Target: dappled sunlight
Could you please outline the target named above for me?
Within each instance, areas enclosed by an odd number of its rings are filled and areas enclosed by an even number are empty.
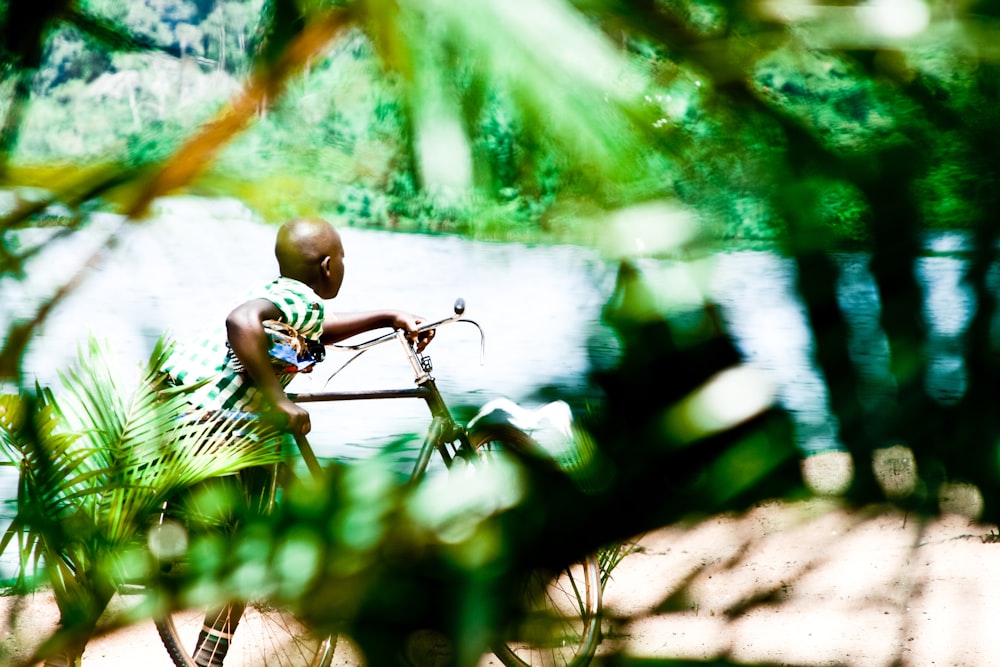
[[[857,9],[858,17],[863,25],[876,35],[891,39],[902,39],[916,36],[928,28],[932,13],[925,0],[869,0]]]
[[[454,198],[468,191],[471,184],[472,170],[470,147],[458,119],[450,119],[440,113],[439,115],[420,121],[416,151],[418,155],[425,186],[432,193],[449,198]]]
[[[825,505],[796,507],[769,503],[735,519],[733,528],[740,547],[727,558],[708,563],[682,588],[681,597],[687,605],[704,615],[733,617],[775,596],[783,596],[789,583],[805,575],[811,566],[811,561],[842,534],[846,527],[842,519],[825,517]],[[764,556],[780,545],[781,559],[773,559]],[[819,531],[813,530],[817,519],[824,527]]]
[[[162,520],[151,528],[147,536],[147,544],[153,557],[161,561],[168,561],[182,556],[188,548],[188,532],[179,522],[172,520]]]
[[[976,485],[969,483],[946,483],[941,486],[939,493],[939,506],[942,513],[962,515],[974,520],[980,519],[983,513],[984,503],[982,491]]]
[[[599,245],[603,253],[608,257],[614,259],[634,258],[648,256],[656,257],[674,254],[698,236],[698,225],[695,212],[667,199],[633,206],[616,211],[601,225]]]
[[[965,527],[959,522],[959,530],[964,529],[968,542],[939,535],[927,535],[925,541],[936,546],[935,558],[921,558],[918,562],[920,576],[915,583],[915,595],[909,602],[906,634],[901,640],[915,645],[912,650],[922,650],[926,658],[925,664],[984,664],[980,647],[996,645],[996,619],[1000,609],[994,594],[997,553],[995,544],[982,544],[975,526]],[[967,543],[975,544],[974,551],[966,548]]]
[[[843,665],[853,667],[887,667],[895,665],[973,664],[992,642],[987,629],[1000,607],[984,584],[1000,576],[1000,565],[983,538],[991,528],[956,515],[944,515],[924,523],[903,512],[851,510],[831,500],[764,503],[742,514],[726,515],[656,530],[637,538],[636,548],[615,571],[605,593],[607,643],[604,652],[619,646],[636,658],[730,659],[742,664]],[[955,567],[968,575],[955,577]]]
[[[878,449],[873,452],[872,466],[875,477],[887,498],[894,499],[906,498],[916,491],[919,477],[916,461],[911,449],[901,445],[896,445],[891,447]]]
[[[912,501],[919,494],[927,492],[927,480],[923,479],[912,449],[902,444],[873,450],[870,466],[875,479],[886,500],[901,503]],[[855,461],[850,453],[842,451],[831,451],[805,457],[801,463],[803,478],[808,488],[819,496],[835,497],[847,494],[855,478]],[[961,515],[972,520],[979,520],[983,514],[984,501],[982,491],[973,483],[957,481],[943,481],[938,484],[933,501],[941,513]]]
[[[869,0],[844,6],[832,3],[791,0],[764,0],[758,4],[762,11],[774,19],[792,24],[822,24],[829,27],[822,35],[827,41],[842,46],[849,44],[871,46],[916,37],[928,29],[932,18],[931,9],[924,0]]]
[[[848,452],[834,451],[817,454],[804,458],[801,463],[801,468],[804,481],[812,493],[822,496],[841,496],[847,491],[853,479],[854,474],[852,457]]]

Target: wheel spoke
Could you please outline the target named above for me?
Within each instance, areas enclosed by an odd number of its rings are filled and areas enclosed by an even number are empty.
[[[589,555],[585,560],[553,576],[549,573],[535,572],[525,587],[523,616],[515,627],[508,629],[505,640],[494,647],[495,654],[507,667],[582,667],[588,664],[596,650],[599,637],[598,615],[600,608],[600,571],[597,559]],[[530,437],[515,428],[506,426],[491,426],[470,434],[470,443],[482,460],[489,461],[504,455],[504,451],[530,451],[538,447]]]

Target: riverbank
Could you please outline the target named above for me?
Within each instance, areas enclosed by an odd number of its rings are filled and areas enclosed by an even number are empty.
[[[605,592],[606,636],[601,652],[619,649],[635,657],[704,660],[727,658],[738,664],[861,667],[985,666],[996,664],[993,624],[1000,611],[1000,601],[993,593],[1000,582],[1000,544],[995,543],[997,529],[951,511],[924,524],[901,512],[882,507],[846,508],[833,498],[820,496],[803,502],[768,501],[738,514],[713,516],[691,524],[662,527],[637,538],[634,550],[616,568]],[[93,640],[84,657],[84,667],[171,666],[151,622],[144,621]],[[832,484],[847,468],[843,455],[808,458],[807,478],[814,484]],[[20,629],[51,628],[56,618],[50,600],[39,596],[25,601]],[[365,664],[348,641],[338,642],[334,665],[355,667]],[[500,665],[495,657],[487,655],[479,666]],[[12,628],[1,626],[2,636],[11,636]]]

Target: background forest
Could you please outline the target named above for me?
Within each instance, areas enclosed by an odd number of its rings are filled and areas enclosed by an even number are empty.
[[[433,48],[418,50],[423,79],[405,82],[385,72],[385,61],[363,29],[352,29],[306,63],[308,75],[296,79],[223,152],[193,189],[207,195],[237,195],[274,220],[302,212],[348,212],[355,224],[420,230],[548,232],[558,237],[588,238],[579,221],[600,209],[667,195],[695,208],[712,237],[739,240],[773,239],[786,233],[789,222],[772,197],[786,176],[770,172],[770,163],[788,150],[780,118],[793,119],[803,132],[840,159],[853,161],[918,136],[927,167],[914,182],[915,210],[930,228],[968,228],[975,213],[966,205],[977,188],[975,148],[967,134],[939,127],[918,102],[925,96],[976,125],[989,121],[982,88],[990,78],[979,69],[979,50],[992,26],[986,16],[972,25],[921,2],[877,2],[856,11],[798,3],[654,3],[659,22],[641,31],[622,23],[638,8],[622,6],[622,18],[606,18],[614,6],[581,6],[586,25],[551,34],[560,47],[537,48],[550,18],[511,9],[543,34],[533,35],[509,17],[511,34],[522,33],[526,52],[505,51],[501,34],[474,33],[477,15],[471,10],[433,22]],[[265,51],[268,27],[263,0],[149,2],[85,2],[70,19],[47,26],[39,70],[30,80],[30,110],[15,139],[7,129],[13,180],[44,186],[61,164],[83,161],[145,165],[164,158],[238,90],[257,54]],[[622,164],[595,169],[573,149],[588,150],[566,114],[593,112],[567,81],[549,80],[546,64],[591,71],[643,117],[645,126]],[[835,241],[865,241],[870,206],[852,179],[829,168],[813,174],[815,227]],[[445,108],[460,128],[423,128],[410,93],[426,98],[420,104]],[[599,55],[575,39],[595,40],[592,29],[602,30],[618,52]],[[429,155],[446,153],[455,140],[451,130],[469,139],[453,160],[432,168]],[[566,95],[545,95],[550,84],[567,86]],[[481,67],[494,68],[496,75],[483,82]],[[4,84],[11,93],[19,80],[8,75]],[[111,33],[109,25],[127,31],[128,38]],[[609,121],[588,117],[598,127]]]
[[[669,258],[684,262],[739,245],[763,242],[790,259],[840,440],[857,463],[845,503],[895,503],[924,516],[937,512],[941,491],[954,480],[977,485],[985,521],[1000,520],[1000,358],[996,311],[998,58],[1000,3],[991,1],[877,0],[820,4],[805,1],[555,0],[491,1],[403,0],[224,2],[210,1],[2,0],[0,180],[5,189],[1,278],[17,284],[38,248],[22,242],[19,232],[44,225],[68,236],[87,231],[92,212],[108,210],[140,224],[155,199],[178,192],[240,198],[271,222],[306,213],[345,217],[347,224],[502,239],[592,244],[619,265],[618,282],[602,313],[619,345],[591,371],[600,396],[579,419],[593,454],[571,478],[525,461],[521,501],[483,517],[460,545],[407,530],[409,490],[377,468],[330,466],[324,492],[303,496],[232,540],[195,545],[212,556],[172,596],[206,585],[221,600],[262,582],[286,581],[279,598],[321,629],[349,630],[369,656],[389,656],[410,631],[431,623],[454,643],[456,664],[471,664],[513,610],[502,602],[517,575],[541,563],[567,563],[648,529],[696,515],[744,508],[761,499],[804,495],[789,417],[740,372],[743,362],[712,302],[674,308],[677,283],[645,279],[641,260]],[[35,387],[22,375],[22,354],[47,317],[81,280],[100,251],[76,267],[58,267],[57,285],[31,316],[5,321],[0,378],[17,386],[0,409],[3,452],[23,472],[17,529],[45,537],[47,578],[68,588],[64,626],[46,651],[77,659],[121,567],[141,567],[123,524],[141,525],[135,514],[104,525],[107,499],[94,479],[125,489],[143,486],[120,477],[121,460],[90,460],[71,477],[54,463],[78,441],[103,452],[164,435],[164,415],[145,394],[120,403],[90,356],[73,382],[95,426],[73,429],[49,388]],[[947,399],[930,393],[926,296],[914,270],[932,230],[962,231],[963,293],[972,305],[969,319],[947,339],[959,358]],[[878,305],[877,343],[886,350],[884,373],[865,373],[839,295],[837,253],[848,247],[865,251]],[[902,495],[883,493],[869,466],[873,453],[901,443],[912,453],[920,479]],[[315,517],[354,517],[364,510],[373,527],[363,546]],[[312,569],[287,580],[291,547],[301,548]],[[413,548],[413,561],[378,559]],[[245,580],[223,576],[231,571],[265,573]],[[654,504],[635,489],[660,489]],[[205,471],[169,479],[180,486]],[[136,513],[156,507],[148,497]]]

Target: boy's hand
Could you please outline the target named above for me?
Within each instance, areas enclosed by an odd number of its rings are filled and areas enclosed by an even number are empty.
[[[426,319],[415,315],[407,313],[398,313],[393,326],[398,329],[402,329],[407,332],[408,337],[415,343],[415,349],[417,353],[422,352],[434,337],[435,333],[434,329],[418,332],[420,326]]]
[[[275,402],[273,408],[272,416],[277,422],[279,427],[289,432],[295,436],[303,436],[308,434],[311,429],[311,422],[309,414],[306,410],[286,397]]]

